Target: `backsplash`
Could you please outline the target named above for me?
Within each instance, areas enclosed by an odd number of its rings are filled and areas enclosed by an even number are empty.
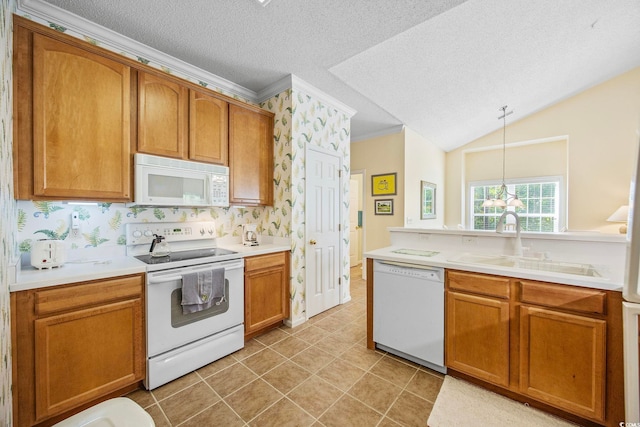
[[[139,222],[177,222],[216,221],[216,237],[240,236],[242,223],[258,223],[259,233],[282,237],[281,230],[272,226],[264,227],[258,222],[268,208],[259,207],[253,208],[174,208],[128,207],[121,203],[71,204],[60,202],[18,201],[18,243],[20,252],[24,253],[29,252],[33,241],[41,239],[63,239],[69,249],[121,246],[125,245],[125,224]],[[70,229],[71,213],[78,212],[80,227],[76,234]]]

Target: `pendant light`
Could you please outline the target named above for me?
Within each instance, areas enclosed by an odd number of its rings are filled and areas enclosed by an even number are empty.
[[[502,184],[494,199],[490,199],[488,196],[482,205],[483,208],[490,207],[506,208],[507,206],[513,206],[518,208],[524,206],[523,202],[518,197],[516,194],[508,192],[505,182],[506,135],[506,117],[514,112],[512,111],[506,112],[507,107],[506,105],[500,108],[503,114],[498,119],[503,119],[503,142],[502,165]]]

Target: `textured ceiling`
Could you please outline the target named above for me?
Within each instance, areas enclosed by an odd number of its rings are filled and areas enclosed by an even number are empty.
[[[405,124],[445,150],[456,148],[499,127],[498,108],[507,103],[514,110],[513,121],[632,68],[640,65],[640,1],[636,0],[393,0],[272,0],[265,8],[253,0],[135,0],[23,0],[31,3],[46,2],[254,91],[258,92],[291,73],[357,111],[352,120],[352,139],[357,140]]]

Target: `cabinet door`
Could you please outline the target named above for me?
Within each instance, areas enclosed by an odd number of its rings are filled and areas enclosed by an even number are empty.
[[[230,203],[244,205],[273,205],[273,117],[234,105],[229,105],[229,154],[230,176]]]
[[[451,368],[504,387],[508,387],[509,383],[509,301],[494,298],[471,295],[448,291],[446,297],[447,305],[446,322],[446,365]]]
[[[247,334],[269,326],[281,321],[288,316],[288,312],[287,283],[288,275],[285,265],[252,271],[245,272],[245,331]]]
[[[521,392],[539,400],[577,415],[603,421],[606,383],[605,373],[606,367],[606,321],[523,305],[520,309],[520,384]]]
[[[138,72],[138,144],[137,148],[139,152],[177,158],[186,158],[187,117],[188,107],[188,89],[175,82],[148,73]]]
[[[130,67],[103,57],[49,38],[39,34],[33,34],[33,194],[37,197],[126,201],[130,198]]]
[[[65,313],[35,320],[35,362],[36,418],[40,420],[76,407],[144,378],[144,365],[138,362],[144,358],[144,348],[141,299],[133,299]]]
[[[228,104],[224,101],[191,89],[190,94],[189,123],[189,159],[205,162],[224,165],[228,165]]]

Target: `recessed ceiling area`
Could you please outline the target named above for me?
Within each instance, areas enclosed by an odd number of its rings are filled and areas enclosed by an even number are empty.
[[[351,140],[365,139],[405,125],[448,152],[500,127],[498,108],[507,104],[515,111],[509,121],[514,121],[640,65],[640,3],[636,0],[537,0],[533,2],[506,0],[396,0],[271,0],[265,7],[255,0],[187,0],[179,2],[148,0],[18,0],[18,8],[52,10],[76,15],[257,93],[291,73],[356,111],[351,122]]]

